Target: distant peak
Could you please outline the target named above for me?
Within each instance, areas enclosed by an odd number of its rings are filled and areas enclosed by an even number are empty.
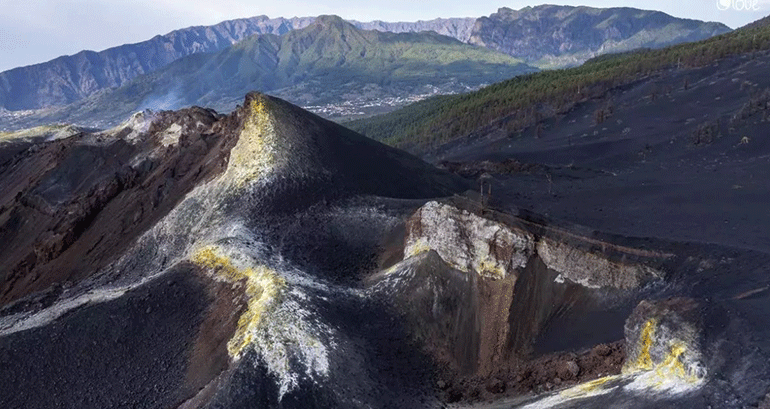
[[[338,16],[334,15],[321,15],[316,18],[315,23],[318,24],[322,24],[326,25],[331,24],[348,24],[345,20]]]

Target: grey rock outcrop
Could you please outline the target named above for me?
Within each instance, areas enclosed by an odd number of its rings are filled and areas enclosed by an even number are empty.
[[[377,20],[370,22],[363,22],[351,21],[356,26],[362,29],[398,33],[410,32],[433,31],[439,34],[454,38],[462,42],[468,42],[477,19],[475,18],[439,18],[426,21],[421,20],[416,22],[386,22]]]
[[[545,236],[539,237],[524,229],[480,216],[468,210],[461,209],[452,205],[430,202],[418,210],[407,223],[408,232],[404,254],[407,258],[428,250],[434,250],[452,267],[464,272],[475,272],[485,278],[498,279],[514,275],[529,264],[535,255],[549,269],[557,274],[556,281],[576,283],[588,288],[608,288],[627,289],[636,288],[646,283],[664,277],[662,272],[644,264],[616,260],[606,254],[591,251],[570,240],[560,240]]]
[[[560,273],[556,281],[567,280],[591,288],[610,287],[622,289],[638,288],[645,283],[658,278],[662,278],[662,273],[648,266],[641,264],[617,262],[602,255],[589,252],[566,243],[544,238],[537,242],[537,253],[548,267]]]
[[[514,274],[514,270],[525,267],[534,250],[534,237],[525,231],[500,224],[452,206],[435,202],[430,202],[417,211],[408,222],[408,235],[405,250],[405,256],[415,255],[428,249],[434,250],[448,263],[456,269],[467,272],[476,272],[482,276],[490,278],[504,278]]]

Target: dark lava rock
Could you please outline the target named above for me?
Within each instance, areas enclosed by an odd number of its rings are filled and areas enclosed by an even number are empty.
[[[505,392],[506,388],[506,386],[505,382],[499,379],[495,378],[491,379],[485,388],[491,393],[498,394]]]
[[[463,399],[463,392],[462,390],[458,388],[454,388],[449,391],[446,399],[447,403],[454,403],[458,402]]]

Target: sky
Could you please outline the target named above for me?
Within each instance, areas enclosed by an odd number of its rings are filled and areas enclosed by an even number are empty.
[[[583,0],[579,1],[477,0],[470,1],[432,0],[272,0],[268,1],[254,0],[0,0],[0,71],[50,60],[62,55],[70,55],[82,50],[101,50],[118,45],[143,41],[156,35],[195,25],[212,25],[224,20],[262,15],[273,17],[315,16],[322,14],[335,14],[347,19],[397,21],[427,20],[440,17],[477,17],[489,15],[501,7],[516,9],[545,3],[567,5],[584,5],[596,7],[630,7],[659,10],[678,17],[721,22],[734,29],[770,14],[770,0]]]

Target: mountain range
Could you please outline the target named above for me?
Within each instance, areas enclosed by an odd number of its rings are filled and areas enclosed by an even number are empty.
[[[463,92],[518,75],[538,70],[512,57],[484,48],[474,46],[428,31],[416,33],[396,33],[362,30],[336,16],[321,16],[308,26],[280,36],[272,34],[256,35],[215,53],[198,53],[180,59],[152,73],[141,75],[115,89],[105,90],[62,108],[42,111],[30,119],[43,123],[63,121],[100,127],[110,126],[120,122],[136,111],[174,109],[191,105],[205,106],[229,112],[241,101],[243,90],[255,89],[274,94],[305,106],[344,102],[369,97],[374,100],[392,98],[406,105],[409,96],[418,94]]]
[[[212,26],[197,26],[174,31],[165,35],[158,35],[147,41],[119,46],[99,52],[83,51],[71,56],[63,56],[47,62],[13,69],[0,73],[0,106],[10,110],[32,109],[69,103],[89,96],[101,90],[120,86],[139,75],[155,71],[182,57],[197,53],[218,51],[253,35],[267,33],[280,34],[309,25],[313,18],[273,19],[264,16],[226,21]]]
[[[508,8],[500,8],[497,13],[477,19],[468,43],[490,48],[524,60],[528,63],[543,68],[555,68],[577,65],[597,55],[627,51],[640,48],[660,48],[677,43],[697,41],[730,31],[724,24],[676,18],[662,12],[625,8],[601,8],[543,5],[515,10]]]
[[[390,23],[378,21],[365,23],[352,22],[357,28],[399,33],[408,32],[433,31],[467,43],[487,47],[521,59],[528,64],[543,67],[574,65],[600,53],[628,50],[639,47],[659,47],[682,41],[693,41],[729,31],[725,25],[674,18],[662,13],[626,8],[597,9],[588,7],[538,6],[515,11],[504,7],[490,17],[439,19],[428,21]],[[63,56],[48,62],[10,70],[0,73],[0,108],[15,111],[65,105],[94,95],[106,89],[116,88],[141,75],[151,73],[189,55],[219,51],[257,34],[281,35],[306,27],[315,21],[314,17],[285,19],[260,17],[227,21],[213,26],[182,29],[140,43],[124,45],[99,52],[84,51],[72,56]]]

